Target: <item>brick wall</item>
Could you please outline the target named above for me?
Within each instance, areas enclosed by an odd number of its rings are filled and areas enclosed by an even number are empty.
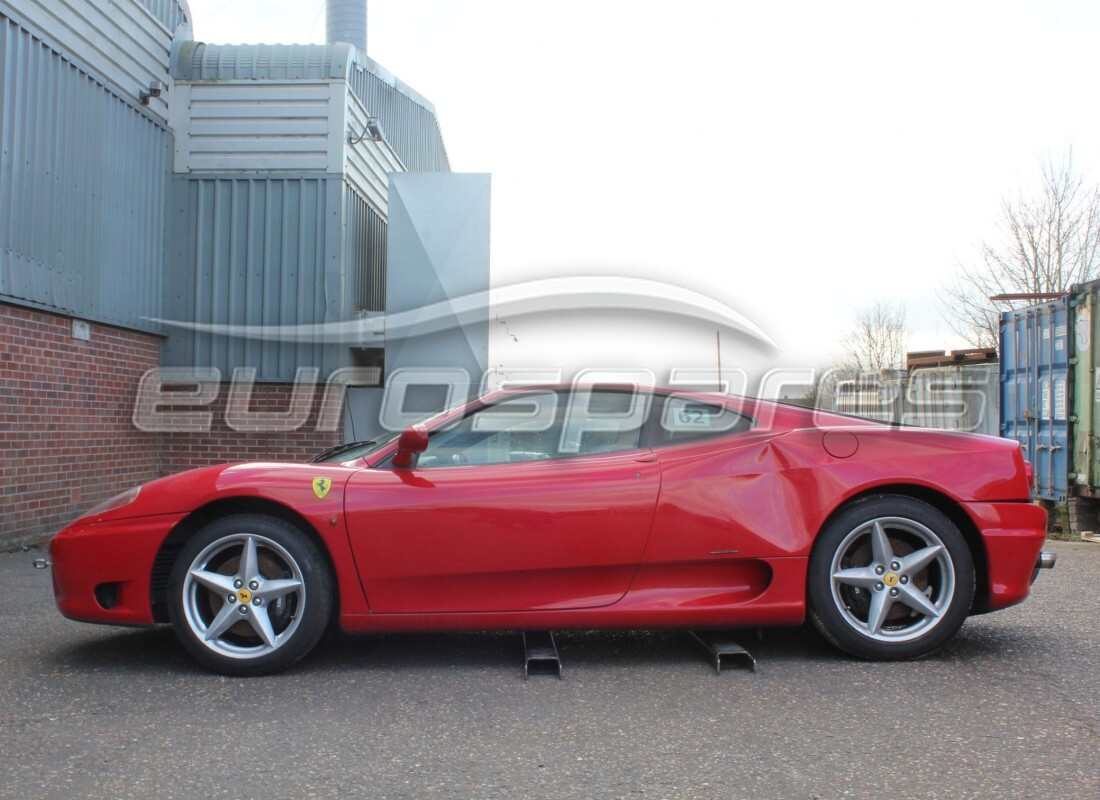
[[[203,408],[213,414],[209,433],[144,433],[133,424],[134,403],[141,376],[159,365],[160,340],[155,336],[92,323],[90,342],[71,338],[71,318],[0,303],[0,551],[23,544],[42,542],[91,507],[121,491],[161,476],[215,463],[248,460],[302,460],[340,441],[340,432],[317,432],[316,417],[322,401],[320,387],[313,398],[307,422],[295,430],[279,433],[233,429],[227,424],[228,385],[222,385],[215,402]],[[246,411],[278,415],[289,408],[293,387],[283,384],[255,384]]]
[[[136,430],[131,421],[134,393],[141,374],[158,364],[160,341],[155,336],[92,324],[90,342],[71,338],[71,319],[0,303],[0,540],[0,548],[38,541],[60,529],[83,511],[125,489],[159,476],[158,436]]]
[[[339,432],[322,432],[317,430],[317,415],[320,408],[323,386],[317,387],[311,402],[309,415],[305,422],[294,430],[283,432],[269,432],[262,424],[259,431],[237,430],[228,426],[226,413],[229,397],[229,385],[223,383],[215,401],[202,409],[213,413],[210,433],[163,433],[162,465],[165,475],[207,465],[235,461],[303,461],[342,440]],[[259,414],[281,415],[291,408],[292,385],[286,384],[257,384],[251,390],[247,411]]]

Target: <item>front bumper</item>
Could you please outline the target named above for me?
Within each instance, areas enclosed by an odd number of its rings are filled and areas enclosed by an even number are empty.
[[[982,611],[992,611],[1020,603],[1027,597],[1039,563],[1043,545],[1046,540],[1047,512],[1039,506],[1028,502],[963,503],[966,511],[978,528],[984,544],[987,569],[987,598]]]
[[[65,617],[80,621],[125,625],[150,625],[154,623],[150,594],[150,585],[154,561],[161,544],[172,529],[186,515],[174,514],[83,523],[79,520],[56,535],[50,543],[54,595],[58,608]]]

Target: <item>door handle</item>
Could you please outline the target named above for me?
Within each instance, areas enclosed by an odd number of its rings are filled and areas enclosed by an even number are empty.
[[[657,455],[649,455],[647,456],[641,456],[635,459],[635,463],[653,463],[658,461]]]

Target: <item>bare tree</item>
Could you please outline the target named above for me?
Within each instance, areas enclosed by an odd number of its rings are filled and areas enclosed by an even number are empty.
[[[814,380],[802,397],[802,404],[825,409],[833,409],[839,384],[866,376],[877,381],[880,370],[904,368],[906,353],[905,341],[907,332],[906,312],[902,305],[884,302],[878,302],[857,312],[851,327],[841,340],[843,353],[840,358],[816,370]]]
[[[850,331],[842,339],[844,356],[841,366],[848,368],[858,374],[879,371],[885,369],[900,369],[905,367],[907,326],[905,309],[901,304],[877,302],[871,306],[858,311]]]
[[[842,382],[852,380],[858,377],[858,373],[855,369],[835,363],[823,365],[815,370],[814,380],[802,397],[802,404],[810,407],[829,410],[834,409],[838,386]]]
[[[996,242],[982,242],[980,263],[962,266],[956,279],[941,290],[944,317],[953,330],[976,347],[998,347],[999,308],[988,298],[1000,294],[1057,293],[1066,291],[1074,284],[1095,278],[1100,270],[1100,186],[1087,182],[1075,171],[1070,153],[1059,164],[1048,158],[1042,162],[1042,184],[1037,195],[1029,199],[1021,195],[1003,202],[1000,221],[1003,236]]]

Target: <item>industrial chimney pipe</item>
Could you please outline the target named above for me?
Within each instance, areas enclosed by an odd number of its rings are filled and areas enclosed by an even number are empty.
[[[332,44],[339,42],[351,43],[360,53],[366,54],[367,24],[367,0],[326,0],[326,23],[327,43]]]

